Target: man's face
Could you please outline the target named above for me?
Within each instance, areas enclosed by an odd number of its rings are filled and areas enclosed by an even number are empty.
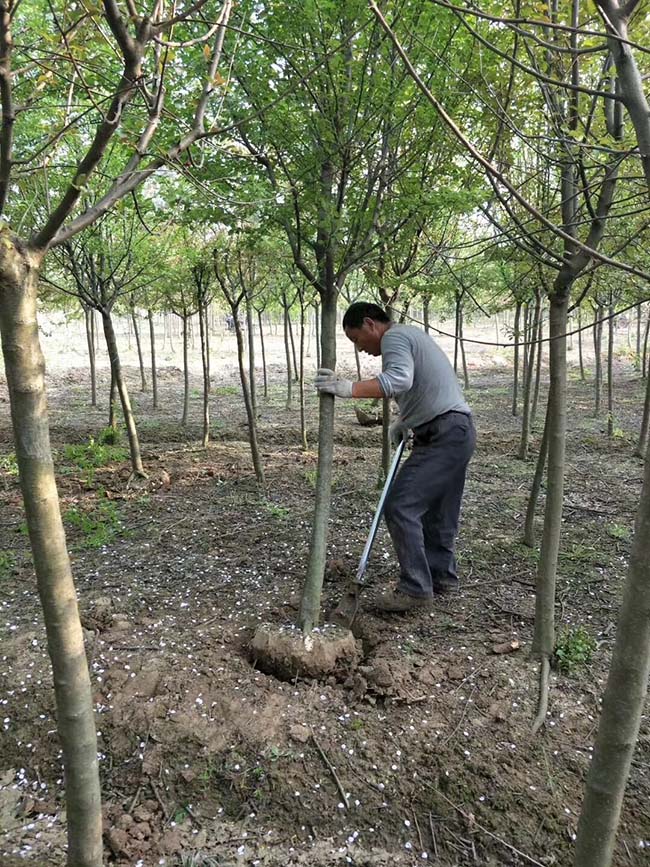
[[[364,352],[373,356],[379,356],[381,353],[380,347],[383,330],[378,322],[369,318],[365,318],[360,328],[345,328],[346,335],[355,345],[359,352]]]

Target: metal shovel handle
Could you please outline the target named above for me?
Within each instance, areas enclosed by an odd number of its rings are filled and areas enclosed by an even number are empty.
[[[362,553],[356,575],[355,583],[361,584],[366,570],[371,550],[376,536],[379,523],[383,512],[384,504],[393,482],[407,441],[403,438],[395,449],[395,453],[384,484],[383,489],[373,519],[363,552]]]

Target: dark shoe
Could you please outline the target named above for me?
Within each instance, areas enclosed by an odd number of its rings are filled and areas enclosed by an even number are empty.
[[[459,588],[459,582],[457,578],[454,582],[449,580],[446,581],[433,583],[433,593],[437,595],[446,595],[458,592]]]
[[[413,597],[397,589],[380,596],[375,603],[375,607],[379,610],[386,613],[405,613],[412,610],[429,610],[432,606],[432,599],[429,597]]]

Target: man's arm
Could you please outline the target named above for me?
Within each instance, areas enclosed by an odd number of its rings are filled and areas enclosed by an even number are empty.
[[[384,398],[385,395],[377,378],[370,379],[352,382],[352,398]]]

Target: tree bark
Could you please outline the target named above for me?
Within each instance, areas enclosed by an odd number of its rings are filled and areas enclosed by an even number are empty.
[[[250,397],[253,413],[256,418],[258,417],[257,392],[255,377],[255,356],[254,333],[253,310],[250,295],[250,290],[247,288],[245,298],[248,344],[249,381],[250,383]]]
[[[199,307],[198,311],[200,335],[202,367],[203,375],[202,430],[202,444],[203,448],[207,448],[209,442],[210,430],[210,423],[209,400],[210,396],[209,365],[208,351],[205,336],[206,327],[205,314],[205,307]]]
[[[593,756],[587,776],[585,797],[578,825],[574,866],[579,867],[610,867],[624,794],[641,721],[650,673],[650,461],[648,461],[637,515],[630,562],[617,624],[616,636]]]
[[[141,339],[136,317],[135,308],[131,307],[131,316],[138,356],[141,379],[141,391],[145,392],[147,388],[143,357],[141,342]]]
[[[264,336],[262,316],[262,312],[258,310],[258,319],[262,360],[263,373],[264,399],[268,398],[268,378],[266,361]]]
[[[44,377],[44,359],[39,341],[36,308],[39,260],[18,248],[5,231],[5,244],[0,249],[0,332],[10,404],[20,485],[23,498],[39,597],[42,605],[55,691],[57,726],[63,754],[68,835],[68,863],[77,867],[102,867],[102,824],[96,734],[91,688],[76,595],[61,517],[50,444],[48,414]]]
[[[517,417],[518,411],[518,395],[519,373],[519,362],[520,350],[519,346],[520,330],[521,306],[521,302],[517,300],[515,310],[513,334],[514,340],[513,382],[512,407],[511,411],[513,416]]]
[[[96,365],[96,346],[94,324],[94,310],[88,307],[84,307],[86,334],[88,349],[91,384],[91,406],[97,407],[97,388]]]
[[[149,330],[150,336],[151,360],[152,388],[153,407],[154,409],[158,408],[158,394],[157,371],[156,356],[155,333],[153,309],[149,309],[148,312]]]
[[[308,449],[306,421],[305,392],[305,309],[304,302],[301,297],[300,306],[300,331],[299,354],[299,385],[300,407],[300,420],[301,444],[304,451]]]
[[[430,298],[426,295],[423,302],[423,322],[425,333],[430,333]]]
[[[321,367],[321,347],[320,324],[320,313],[319,309],[320,305],[316,302],[315,307],[315,329],[316,351],[316,365],[317,369]]]
[[[543,339],[543,318],[541,308],[540,313],[537,335],[537,355],[534,387],[532,404],[530,418],[530,424],[531,430],[534,425],[536,418],[539,395],[541,382],[542,364],[544,344]]]
[[[614,431],[614,400],[613,377],[614,347],[614,305],[610,302],[609,309],[608,332],[607,376],[607,427],[608,437],[612,438]]]
[[[324,574],[331,496],[335,400],[332,395],[321,394],[319,398],[319,444],[314,512],[310,545],[310,554],[302,596],[299,618],[299,624],[305,635],[318,625],[320,614],[320,604]],[[335,286],[328,286],[321,296],[321,354],[323,367],[336,370],[336,330],[337,292]]]
[[[534,372],[536,368],[535,364],[536,340],[539,328],[541,301],[539,293],[536,299],[532,324],[528,332],[530,340],[528,350],[524,346],[524,352],[527,356],[527,361],[525,366],[526,372],[524,383],[522,399],[522,418],[520,444],[518,458],[527,461],[530,436],[533,383]]]
[[[582,323],[581,308],[578,308],[578,345],[579,361],[580,377],[582,382],[586,381],[585,380],[585,375],[583,354],[582,331]]]
[[[465,390],[469,390],[470,384],[468,372],[464,336],[464,313],[461,307],[460,314],[460,347],[464,386]]]
[[[285,406],[287,411],[292,410],[292,387],[293,381],[291,363],[289,332],[289,322],[288,305],[284,292],[282,296],[283,314],[283,327],[285,354],[287,373],[287,393]]]
[[[287,309],[287,315],[288,331],[291,349],[291,356],[293,364],[293,379],[297,382],[299,377],[296,350],[292,322],[289,309]]]
[[[238,308],[232,308],[237,346],[239,372],[248,424],[249,441],[254,469],[258,485],[263,488],[265,484],[264,470],[260,455],[257,438],[257,419],[255,414],[245,367],[245,358],[244,339],[238,315]]]
[[[647,459],[649,434],[650,428],[650,376],[646,381],[646,387],[644,405],[640,434],[634,454],[643,459]]]
[[[115,431],[117,430],[116,399],[115,400],[116,390],[116,382],[113,370],[111,368],[111,373],[109,391],[109,406],[108,427]]]
[[[111,368],[117,390],[120,398],[129,445],[133,475],[146,479],[146,474],[143,467],[138,436],[127,387],[122,372],[117,342],[110,310],[102,310],[102,321]]]
[[[648,348],[650,329],[650,311],[647,311],[645,328],[644,332],[642,366],[641,365],[642,373],[642,377],[645,378],[648,376]]]
[[[185,310],[182,315],[183,329],[183,373],[184,383],[183,406],[183,410],[181,422],[182,426],[186,426],[188,421],[189,409],[189,394],[190,390],[189,375],[189,353],[188,324],[189,314]]]
[[[527,506],[525,521],[524,536],[523,543],[532,549],[535,545],[535,534],[534,525],[536,508],[538,500],[545,469],[548,452],[548,406],[547,408],[545,422],[533,480]]]
[[[539,658],[541,663],[550,661],[553,654],[555,642],[555,592],[557,565],[561,535],[563,500],[567,417],[566,380],[566,330],[568,303],[568,288],[561,287],[556,289],[550,300],[549,326],[550,348],[550,387],[547,417],[548,435],[548,458],[547,489],[543,536],[537,578],[533,654]]]
[[[594,414],[596,417],[600,415],[601,409],[602,381],[603,377],[602,372],[602,357],[601,353],[602,341],[602,306],[598,304],[595,311],[594,316],[593,336],[594,344],[595,363],[594,404]]]

